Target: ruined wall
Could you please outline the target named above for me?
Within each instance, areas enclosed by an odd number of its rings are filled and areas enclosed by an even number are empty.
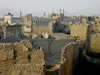
[[[56,64],[54,64],[56,65],[52,67],[52,65],[50,69],[50,65],[48,69],[47,67],[46,75],[73,75],[73,70],[77,62],[75,61],[78,61],[79,49],[79,43],[77,42],[71,42],[69,43],[62,48],[60,54],[61,52],[61,55],[60,62]],[[56,59],[55,58],[55,60],[56,60]]]
[[[90,50],[93,52],[100,53],[100,34],[98,33],[92,33],[90,37]]]
[[[62,51],[62,55],[61,62],[63,63],[62,66],[63,66],[61,71],[61,75],[73,75],[73,70],[75,66],[77,63],[79,56],[79,43],[77,42],[72,42],[68,44],[64,47],[63,47]]]
[[[16,25],[12,26],[6,26],[6,32],[5,30],[6,34],[6,38],[12,37],[19,38],[21,37],[22,33],[22,26],[20,25]]]
[[[44,75],[44,71],[45,59],[44,53],[42,48],[38,49],[36,49],[32,50],[32,46],[29,42],[25,41],[21,41],[20,43],[5,43],[7,44],[3,43],[0,43],[0,75]]]
[[[55,75],[72,75],[74,66],[75,65],[77,60],[78,60],[79,48],[78,50],[79,46],[78,42],[70,42],[73,40],[65,39],[68,41],[62,40],[57,40],[59,41],[55,40],[56,41],[52,40],[53,41],[49,40],[45,40],[47,41],[42,40],[38,41],[40,40],[34,40],[36,41],[33,40],[31,45],[31,43],[28,41],[24,40],[20,42],[12,43],[0,43],[0,75],[52,75],[50,74]],[[48,56],[48,53],[46,51],[41,48],[41,46],[45,49],[48,48],[46,49],[50,49],[52,50],[48,52],[50,52]],[[66,43],[67,45],[64,47],[63,47]],[[32,43],[33,44],[33,47],[32,49]],[[36,45],[36,44],[40,44],[40,45]],[[45,56],[46,54],[46,58],[45,60]]]
[[[77,38],[79,38],[81,40],[86,40],[87,35],[87,31],[88,25],[86,24],[73,24],[70,29],[71,32],[71,36]]]

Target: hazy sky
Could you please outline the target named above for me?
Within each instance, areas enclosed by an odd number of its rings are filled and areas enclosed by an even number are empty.
[[[65,13],[66,15],[71,14],[75,14],[75,15],[79,14],[80,16],[80,14],[89,15],[99,15],[100,13],[100,0],[0,0],[0,10],[6,9],[10,9],[14,11],[19,12],[20,10],[25,13],[33,13],[37,15],[42,15],[44,11],[48,13],[48,12],[52,12],[53,11],[58,12],[60,8],[63,9],[65,9]]]

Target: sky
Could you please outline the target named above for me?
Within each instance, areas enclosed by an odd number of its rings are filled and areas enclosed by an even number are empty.
[[[100,15],[100,0],[0,0],[0,11],[4,10],[9,9],[18,13],[21,9],[22,13],[26,14],[29,13],[33,13],[34,16],[42,16],[43,14],[43,12],[49,13],[53,12],[51,11],[57,12],[60,10],[58,9],[63,9],[65,10],[65,14],[66,16],[71,15]]]

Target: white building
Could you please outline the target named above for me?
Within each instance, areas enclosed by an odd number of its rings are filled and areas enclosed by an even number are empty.
[[[9,13],[5,15],[4,18],[4,22],[5,22],[11,25],[20,24],[21,22],[21,18],[13,17],[13,14]]]

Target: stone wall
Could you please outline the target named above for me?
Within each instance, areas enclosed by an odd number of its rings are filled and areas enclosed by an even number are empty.
[[[48,26],[44,25],[33,25],[32,28],[32,32],[35,33],[40,34],[45,33],[47,33],[45,32],[50,33],[49,26],[47,25]]]
[[[86,40],[87,38],[87,31],[88,25],[86,24],[73,24],[70,29],[71,33],[71,36],[77,38],[79,38],[81,40]]]
[[[62,55],[61,62],[63,63],[62,66],[63,66],[61,71],[61,75],[73,75],[73,70],[77,63],[79,56],[79,43],[77,42],[72,42],[68,44],[64,47],[63,47],[62,51]]]
[[[93,52],[100,53],[100,34],[98,33],[92,33],[90,37],[90,50]]]
[[[50,65],[46,72],[46,75],[73,75],[73,70],[77,62],[75,61],[78,61],[79,50],[79,46],[78,42],[72,42],[70,43],[69,43],[62,48],[61,51],[61,59],[59,63],[58,63],[54,66],[52,68],[52,65],[50,69]],[[56,60],[56,59],[55,58],[55,60]]]
[[[45,56],[42,48],[38,49],[34,49],[33,51],[32,46],[28,41],[22,41],[18,43],[0,43],[0,75],[44,75],[44,70],[45,60]]]
[[[53,22],[51,22],[47,25],[33,25],[32,28],[32,32],[35,33],[40,34],[44,33],[48,33],[51,34],[55,32],[56,24],[55,26],[56,22],[55,21]]]

